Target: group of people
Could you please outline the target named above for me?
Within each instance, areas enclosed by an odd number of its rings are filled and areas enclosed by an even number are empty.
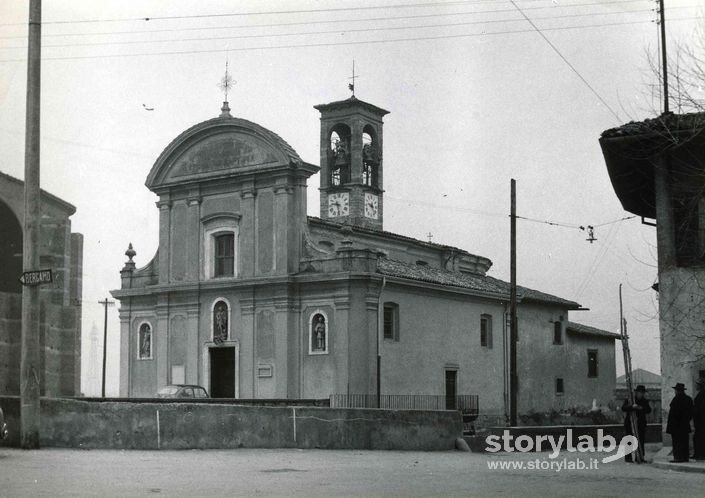
[[[701,378],[697,384],[698,392],[694,400],[685,393],[686,389],[683,383],[678,383],[673,387],[675,395],[670,405],[666,430],[672,439],[672,462],[687,462],[691,458],[689,454],[689,435],[691,431],[691,420],[694,429],[693,434],[693,453],[692,458],[696,460],[705,460],[705,378]],[[624,425],[627,434],[633,435],[632,423],[634,417],[641,456],[644,456],[644,444],[647,421],[646,416],[652,411],[649,402],[646,398],[646,390],[644,385],[638,385],[635,390],[633,403],[628,399],[623,402],[622,409],[625,413]],[[624,456],[627,462],[633,462],[632,454]]]

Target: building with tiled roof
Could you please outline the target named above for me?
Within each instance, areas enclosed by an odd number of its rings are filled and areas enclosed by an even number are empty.
[[[465,395],[479,395],[480,411],[486,422],[504,422],[507,412],[507,318],[510,284],[488,275],[492,260],[452,246],[422,241],[384,230],[383,118],[389,111],[354,98],[315,107],[321,112],[320,166],[308,164],[281,137],[249,121],[231,116],[226,104],[221,115],[191,127],[171,142],[156,161],[145,184],[159,196],[160,228],[158,252],[139,270],[131,246],[122,272],[122,286],[112,294],[121,301],[121,396],[152,396],[162,385],[179,383],[204,385],[213,397],[246,398],[325,398],[352,395],[406,395],[411,399],[441,399],[440,407],[459,407]],[[571,326],[567,314],[581,308],[577,302],[521,286],[518,290],[519,344],[518,348],[519,412],[524,413],[609,403],[614,389],[614,339],[608,334]],[[320,171],[320,217],[307,216],[306,179]]]

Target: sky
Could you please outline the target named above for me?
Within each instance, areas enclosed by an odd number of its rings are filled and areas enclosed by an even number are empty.
[[[655,0],[464,0],[208,1],[172,0],[44,2],[43,6],[41,126],[41,187],[77,206],[71,229],[84,235],[82,390],[89,395],[99,393],[104,308],[97,303],[120,285],[119,276],[128,242],[134,245],[138,267],[150,261],[158,245],[156,196],[143,185],[158,155],[174,137],[190,126],[218,115],[224,97],[218,87],[227,60],[236,84],[229,97],[232,115],[254,121],[282,136],[308,162],[319,164],[319,114],[314,105],[347,98],[353,59],[356,67],[356,97],[391,111],[385,118],[385,230],[458,247],[492,259],[491,276],[509,280],[509,179],[517,180],[517,204],[518,220],[518,283],[579,302],[590,311],[571,312],[570,319],[611,331],[619,331],[618,285],[623,284],[624,308],[630,331],[633,366],[659,372],[656,278],[655,230],[623,210],[612,188],[597,139],[603,130],[660,113],[657,77],[649,68],[658,48]],[[0,172],[23,178],[28,1],[0,2]],[[705,7],[705,0],[667,0],[668,48],[692,44]],[[118,394],[119,324],[117,306],[109,308],[107,394]],[[318,175],[309,180],[308,213],[318,216]],[[592,244],[580,226],[595,226]],[[617,347],[617,372],[622,374],[621,348]]]

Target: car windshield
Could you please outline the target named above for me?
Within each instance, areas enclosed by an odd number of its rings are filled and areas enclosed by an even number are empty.
[[[172,395],[176,394],[179,390],[179,386],[166,386],[158,391],[158,393],[157,393],[159,396]]]

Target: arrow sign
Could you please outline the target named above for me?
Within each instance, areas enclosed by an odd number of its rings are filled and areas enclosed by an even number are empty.
[[[52,282],[52,269],[45,269],[43,270],[32,271],[24,272],[23,275],[18,279],[22,285],[33,286]]]

